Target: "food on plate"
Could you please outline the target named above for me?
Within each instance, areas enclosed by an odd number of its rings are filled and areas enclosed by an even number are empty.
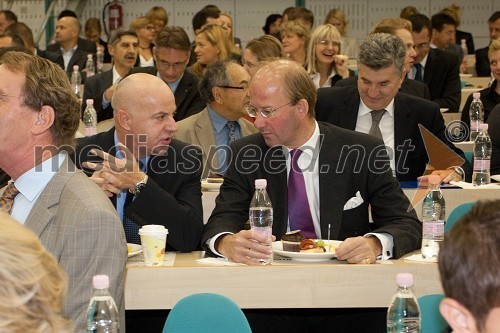
[[[282,238],[282,243],[283,249],[284,251],[295,252],[299,252],[300,248],[299,247],[300,243],[306,238],[301,234],[300,235],[300,230],[296,230],[286,233]]]
[[[311,239],[306,239],[301,242],[299,246],[300,250],[300,252],[304,253],[322,253],[326,252],[325,247],[324,241],[321,240],[317,242]]]
[[[132,246],[128,245],[127,244],[128,253],[131,253],[133,250]]]

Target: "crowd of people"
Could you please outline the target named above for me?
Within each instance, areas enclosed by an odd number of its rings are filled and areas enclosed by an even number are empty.
[[[89,18],[83,28],[75,12],[64,11],[58,16],[53,44],[42,50],[36,48],[30,28],[8,10],[0,11],[0,156],[2,192],[0,208],[12,216],[0,215],[5,232],[0,235],[5,254],[21,252],[13,246],[28,247],[31,260],[4,256],[0,263],[1,284],[27,283],[37,291],[28,295],[6,295],[12,302],[0,305],[0,332],[5,320],[26,314],[40,332],[85,331],[87,305],[92,293],[92,276],[109,274],[112,294],[120,310],[120,326],[131,331],[147,332],[153,321],[125,311],[123,298],[127,243],[140,244],[138,229],[150,223],[168,228],[167,250],[185,252],[204,249],[208,254],[251,266],[272,254],[264,236],[247,229],[248,211],[257,179],[265,178],[274,208],[273,240],[302,225],[318,238],[343,240],[336,257],[351,264],[373,264],[378,260],[396,259],[421,247],[422,225],[399,184],[437,173],[444,182],[472,179],[472,166],[451,140],[439,108],[459,112],[461,93],[460,73],[467,70],[460,40],[465,40],[469,54],[476,53],[476,74],[493,77],[492,84],[480,92],[495,148],[500,146],[500,107],[496,107],[500,97],[500,11],[489,17],[491,44],[475,51],[472,35],[456,29],[460,24],[460,7],[450,5],[429,18],[413,7],[404,7],[399,18],[384,18],[360,41],[348,35],[348,18],[341,9],[330,9],[323,22],[314,28],[314,14],[304,7],[292,7],[266,18],[262,36],[254,38],[245,45],[234,35],[232,16],[209,4],[193,16],[194,41],[182,27],[168,25],[168,14],[163,7],[154,7],[129,25],[112,31],[104,42],[99,19]],[[463,264],[452,257],[468,246],[496,236],[489,244],[498,252],[500,236],[491,221],[500,223],[495,203],[481,203],[451,234],[439,259],[446,298],[440,310],[457,333],[463,316],[473,333],[498,330],[498,322],[490,317],[499,312],[498,296],[480,307],[457,290],[468,283],[455,276]],[[385,310],[361,309],[327,310],[314,312],[282,311],[246,311],[253,332],[328,330],[343,332],[385,332]],[[71,90],[69,78],[76,64],[84,82],[83,101],[93,99],[98,121],[112,121],[114,125],[109,131],[74,140],[85,106]],[[222,177],[220,193],[207,224],[203,222],[201,179]],[[429,167],[429,155],[421,133],[422,126],[439,139],[445,148],[455,152],[457,158],[443,159]],[[492,276],[487,282],[498,288],[499,278],[487,273],[490,266],[470,258],[466,263],[476,275]],[[111,68],[95,75],[85,67],[89,54],[95,59],[99,52]],[[33,264],[5,275],[17,260]],[[469,97],[461,114],[467,128]],[[483,233],[469,231],[476,220],[484,229]],[[151,331],[161,330],[164,315]],[[29,313],[31,305],[41,311],[36,316]],[[492,165],[500,165],[500,157],[493,156]],[[349,59],[357,60],[357,67],[350,66]],[[28,299],[22,307],[14,301]],[[356,198],[356,205],[346,205]]]

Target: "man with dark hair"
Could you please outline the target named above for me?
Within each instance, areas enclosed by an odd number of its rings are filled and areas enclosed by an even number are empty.
[[[412,24],[412,36],[417,54],[415,58],[413,68],[409,74],[409,78],[425,82],[428,86],[432,101],[439,104],[440,108],[446,108],[453,112],[459,112],[461,96],[461,84],[459,74],[459,69],[460,63],[457,55],[443,50],[430,47],[431,39],[431,34],[433,30],[432,24],[429,18],[422,14],[416,14],[409,17]]]
[[[436,14],[431,17],[431,23],[433,28],[432,33],[432,37],[431,48],[438,48],[457,54],[459,59],[459,63],[462,63],[465,55],[462,49],[459,45],[455,43],[455,38],[457,23],[453,17],[443,12],[441,12]]]
[[[79,122],[79,106],[63,70],[46,59],[21,52],[8,52],[0,59],[0,89],[3,100],[0,104],[1,126],[0,167],[12,178],[12,182],[2,191],[1,203],[10,203],[12,217],[33,231],[58,261],[69,277],[68,293],[62,313],[76,323],[75,332],[86,331],[86,315],[89,300],[93,294],[92,281],[94,275],[105,274],[110,277],[110,291],[120,310],[120,322],[124,324],[124,304],[123,297],[127,248],[124,234],[118,215],[102,191],[72,163],[66,151],[73,150],[75,133]]]
[[[113,66],[111,70],[96,75],[87,79],[84,86],[83,102],[81,108],[83,113],[86,106],[85,100],[90,99],[94,99],[94,107],[97,113],[98,121],[102,121],[108,119],[113,118],[113,110],[111,105],[111,101],[116,85],[122,78],[126,76],[135,63],[137,56],[138,38],[135,32],[123,29],[117,29],[112,32],[107,45],[109,53],[113,59]]]
[[[445,297],[440,303],[440,312],[451,327],[453,332],[468,333],[493,333],[500,332],[500,201],[485,201],[476,203],[469,212],[458,221],[446,236],[440,247],[438,264]]]
[[[174,118],[177,122],[189,116],[197,113],[204,109],[206,105],[202,100],[198,91],[198,79],[187,70],[186,70],[190,55],[190,41],[185,31],[180,27],[170,26],[164,28],[157,36],[153,52],[153,56],[157,67],[144,67],[132,68],[130,73],[148,73],[159,77],[166,82],[174,94],[177,109]]]
[[[490,76],[491,74],[490,63],[488,57],[489,46],[479,49],[477,49],[475,53],[476,61],[476,71],[478,76]],[[490,42],[500,37],[500,11],[497,11],[492,14],[488,20],[490,40]]]
[[[17,16],[12,11],[8,10],[0,10],[0,33],[4,32],[7,27],[12,24],[18,21]]]
[[[370,34],[360,46],[358,57],[358,87],[347,87],[339,88],[335,87],[319,89],[316,110],[316,118],[344,128],[374,135],[383,139],[389,153],[393,174],[399,181],[416,181],[418,177],[423,176],[429,159],[419,126],[423,126],[451,149],[465,158],[462,151],[454,146],[447,138],[446,131],[443,118],[436,103],[398,92],[399,88],[404,77],[404,67],[407,48],[399,37],[387,34]],[[448,181],[462,179],[465,175],[470,178],[472,171],[470,165],[466,162],[460,166],[464,169],[454,172],[454,168],[459,166],[448,164],[448,160],[438,163],[434,162],[435,173],[440,174],[443,180]]]
[[[14,47],[12,46],[21,47],[25,47],[23,40],[17,35],[10,34],[4,33],[0,33],[0,48],[3,47]]]
[[[22,40],[26,49],[33,53],[32,54],[44,57],[45,51],[38,49],[35,45],[32,31],[25,23],[21,22],[17,22],[8,26],[5,32],[11,35],[15,35],[19,36]]]

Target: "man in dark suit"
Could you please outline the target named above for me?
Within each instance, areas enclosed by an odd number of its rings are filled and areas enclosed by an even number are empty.
[[[166,27],[157,36],[153,53],[156,65],[156,67],[143,67],[133,68],[129,73],[148,73],[159,77],[166,82],[174,94],[176,107],[177,107],[174,118],[177,121],[181,120],[197,113],[204,109],[206,105],[202,100],[198,91],[198,84],[199,80],[186,69],[189,60],[190,52],[190,44],[189,39],[185,31],[180,27]]]
[[[419,130],[421,124],[450,148],[463,157],[463,152],[447,140],[443,117],[435,103],[398,92],[404,74],[403,67],[405,47],[401,40],[387,34],[375,34],[370,36],[361,44],[358,61],[359,78],[358,87],[332,88],[320,89],[318,93],[318,102],[316,108],[317,119],[348,129],[371,134],[382,137],[391,157],[391,169],[398,180],[402,181],[415,180],[424,174],[428,160],[426,148]],[[457,166],[444,164],[432,166],[440,171],[434,171],[449,181],[453,177],[460,179],[458,174],[454,174],[453,169],[447,170],[440,170]],[[377,128],[379,133],[374,133],[373,124],[376,122],[373,111],[383,110],[379,119]],[[464,164],[463,168],[469,177],[471,171],[469,164]]]
[[[137,56],[138,39],[136,33],[130,30],[118,29],[112,32],[108,45],[108,49],[113,59],[113,66],[111,70],[96,75],[87,79],[84,86],[83,102],[81,107],[83,112],[86,106],[85,101],[88,99],[93,99],[99,122],[108,119],[113,118],[113,110],[111,106],[111,100],[117,83],[128,74],[129,70],[134,66]]]
[[[486,47],[476,50],[476,63],[475,67],[476,67],[477,76],[491,76],[490,63],[488,57],[489,46]],[[490,41],[496,40],[500,35],[500,11],[497,11],[492,14],[488,20],[490,39]]]
[[[113,107],[116,127],[107,132],[84,138],[78,140],[75,162],[77,166],[95,170],[91,177],[108,195],[122,218],[128,242],[139,243],[138,230],[143,224],[162,224],[168,229],[167,248],[185,252],[198,248],[203,226],[201,196],[201,153],[198,148],[172,139],[172,135],[177,129],[173,116],[175,106],[173,94],[162,80],[149,74],[139,73],[125,77],[117,87],[113,97]],[[126,147],[118,147],[119,142]]]
[[[439,49],[430,48],[432,28],[432,24],[429,18],[422,14],[416,14],[409,17],[412,24],[412,35],[417,55],[412,69],[408,76],[412,79],[422,81],[428,85],[432,101],[439,104],[440,108],[447,108],[451,112],[459,112],[461,96],[461,86],[459,74],[459,70],[460,62],[457,54]]]
[[[80,71],[84,71],[88,54],[92,54],[95,60],[96,47],[94,42],[79,38],[80,30],[80,24],[76,18],[71,16],[65,16],[58,19],[56,29],[55,39],[56,43],[47,46],[45,57],[63,68],[70,76],[74,65],[78,65]],[[82,72],[82,83],[86,77],[85,72]]]
[[[235,141],[231,146],[233,157],[216,201],[216,206],[204,230],[202,245],[210,253],[226,257],[231,261],[254,265],[271,255],[270,238],[253,230],[244,230],[256,179],[266,179],[269,196],[274,208],[272,232],[278,241],[289,230],[297,229],[296,216],[308,216],[308,228],[314,230],[315,238],[344,240],[342,244],[336,251],[337,257],[350,263],[371,264],[378,259],[397,258],[420,247],[421,226],[413,210],[408,211],[409,203],[389,169],[387,156],[382,141],[368,135],[345,130],[329,124],[319,123],[314,119],[314,106],[316,98],[316,88],[304,68],[297,63],[289,60],[278,60],[263,66],[255,75],[250,84],[248,114],[255,117],[255,126],[261,132]],[[285,310],[279,314],[280,326],[274,321],[267,323],[249,317],[253,332],[300,332],[320,329],[344,331],[334,311],[330,311],[320,326],[300,314],[292,317]],[[361,324],[372,327],[352,330],[358,332],[376,332],[385,331],[385,311],[376,323],[360,319],[360,308],[349,312],[356,320],[350,321],[351,328]],[[303,200],[295,206],[296,193],[287,178],[287,173],[302,175]],[[369,222],[369,205],[375,223],[372,229]],[[296,156],[293,163],[289,159],[292,155]],[[291,213],[292,209],[298,209],[297,214]]]
[[[407,75],[411,70],[416,54],[411,33],[411,24],[408,20],[400,18],[388,18],[382,20],[370,33],[387,33],[399,37],[405,44],[407,48],[404,66],[405,76],[400,88],[399,91],[407,94],[431,100],[427,85],[422,82],[412,80],[407,78]],[[354,76],[337,82],[334,86],[357,86],[358,76]]]

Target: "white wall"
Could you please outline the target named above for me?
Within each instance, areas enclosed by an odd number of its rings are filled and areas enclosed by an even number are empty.
[[[346,12],[350,20],[350,35],[362,40],[374,24],[385,17],[397,17],[402,8],[408,5],[416,6],[422,13],[429,16],[446,6],[455,3],[463,8],[461,30],[473,33],[476,48],[487,46],[489,40],[488,35],[487,19],[495,11],[500,10],[500,0],[479,0],[473,1],[463,0],[321,0],[306,0],[306,7],[312,10],[315,15],[315,25],[321,24],[330,8],[341,8]],[[161,5],[169,12],[169,25],[178,25],[184,27],[192,39],[193,36],[191,22],[193,15],[206,4],[215,4],[222,10],[233,16],[235,36],[240,37],[244,45],[253,37],[259,36],[263,33],[262,28],[268,15],[274,13],[281,13],[284,8],[295,5],[295,0],[165,0],[161,1],[139,0],[123,0],[124,16],[124,24],[128,25],[134,17],[144,15],[151,6]],[[20,20],[31,26],[36,37],[42,23],[44,12],[44,0],[15,0],[11,9],[18,14]],[[89,0],[81,18],[83,24],[88,17],[101,17],[103,5],[109,0]],[[56,13],[64,9],[67,0],[57,0]],[[7,7],[7,1],[0,0],[2,8]]]

